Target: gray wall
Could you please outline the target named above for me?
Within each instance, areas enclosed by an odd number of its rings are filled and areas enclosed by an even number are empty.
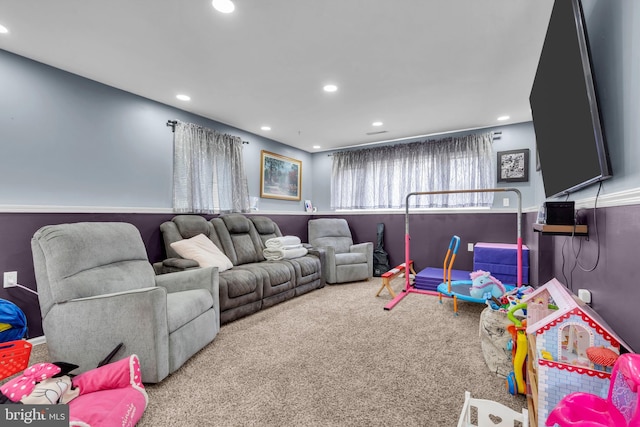
[[[304,171],[311,162],[311,154],[283,144],[104,85],[52,67],[0,50],[0,143],[2,147],[0,162],[4,185],[0,185],[0,204],[28,206],[89,206],[127,208],[172,208],[172,188],[173,134],[165,122],[175,119],[194,123],[239,136],[250,144],[243,146],[250,196],[259,196],[261,149],[298,159],[303,162],[302,198],[301,202],[261,199],[259,208],[270,210],[303,211],[303,200],[311,197],[312,187],[311,176]]]
[[[250,133],[118,90],[0,50],[0,142],[2,146],[0,165],[6,185],[0,186],[0,204],[12,205],[93,206],[171,208],[172,133],[164,124],[170,119],[189,121],[238,135],[250,143],[245,149],[250,195],[259,196],[259,168],[260,150],[264,149],[303,160],[302,199],[312,199],[321,211],[329,209],[330,159],[326,152],[311,154]],[[640,27],[632,24],[640,19],[640,4],[632,0],[583,0],[605,133],[610,152],[614,178],[604,183],[601,195],[638,188],[640,169],[637,165],[640,154],[639,134],[640,93],[640,61],[634,41],[640,40]],[[531,122],[518,125],[494,127],[504,134],[496,143],[496,151],[518,148],[531,148],[530,182],[514,184],[523,192],[523,207],[536,207],[545,200],[540,173],[535,171],[535,139]],[[267,211],[303,211],[303,202],[260,199],[260,209]],[[596,195],[597,185],[575,194],[572,198],[587,198]],[[495,207],[500,209],[502,200],[497,200]]]
[[[330,186],[331,158],[327,152],[313,154],[162,104],[98,83],[58,69],[0,50],[0,77],[11,85],[3,85],[0,103],[3,155],[0,159],[0,169],[11,185],[0,186],[1,205],[139,208],[172,208],[171,190],[173,135],[166,122],[175,119],[191,122],[239,136],[250,144],[243,146],[250,196],[259,197],[261,149],[302,160],[302,198],[301,202],[269,199],[259,199],[260,211],[303,211],[303,201],[310,198],[320,210],[328,211],[330,204]],[[496,151],[527,147],[534,153],[535,141],[531,122],[517,125],[482,129],[476,132],[501,131],[503,136],[494,143]],[[536,185],[535,158],[532,154],[530,160],[531,180],[527,183],[508,184],[522,190],[524,207],[533,205]],[[438,135],[401,141],[410,142],[443,137]],[[502,209],[502,197],[496,199],[495,209]],[[515,206],[515,195],[506,194],[512,199],[511,206]]]

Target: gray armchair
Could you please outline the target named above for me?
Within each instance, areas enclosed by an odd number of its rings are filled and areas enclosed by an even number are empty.
[[[308,243],[315,248],[325,250],[325,272],[326,282],[330,284],[351,282],[370,279],[373,275],[373,242],[354,244],[347,220],[339,218],[323,218],[308,220]]]
[[[158,383],[177,369],[193,355],[214,339],[220,328],[218,277],[217,268],[206,268],[156,276],[150,263],[139,231],[132,224],[113,222],[83,222],[79,223],[44,226],[34,233],[31,243],[43,327],[51,359],[80,365],[74,373],[80,373],[94,368],[121,342],[124,346],[113,360],[135,354],[139,357],[143,383]]]

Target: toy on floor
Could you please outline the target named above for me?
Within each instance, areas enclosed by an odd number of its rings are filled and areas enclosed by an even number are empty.
[[[33,345],[26,340],[22,339],[18,340],[0,343],[0,381],[22,371],[28,367],[32,346]]]
[[[506,382],[506,386],[509,392],[513,395],[526,393],[525,367],[525,363],[527,352],[526,324],[515,317],[514,313],[519,310],[527,309],[527,303],[521,303],[512,306],[506,315],[513,324],[507,327],[512,336],[512,354],[514,370],[507,377]]]
[[[61,362],[36,364],[26,369],[23,374],[9,381],[0,388],[0,403],[47,404],[69,404],[69,426],[83,427],[134,426],[142,416],[149,400],[141,379],[139,359],[135,354],[123,359],[96,368],[73,377],[68,374],[78,366]]]
[[[465,391],[465,400],[461,414],[458,423],[457,427],[513,427],[517,426],[528,427],[528,410],[524,407],[520,413],[497,402],[489,400],[472,398],[469,391]],[[472,408],[476,408],[477,418],[477,424],[472,424]]]
[[[506,293],[506,289],[502,282],[491,275],[491,273],[483,270],[479,270],[469,274],[472,282],[469,292],[470,296],[474,298],[487,300],[492,298],[501,298]]]
[[[488,192],[515,192],[518,198],[517,227],[517,287],[522,286],[522,219],[521,196],[520,190],[513,188],[508,188],[503,188],[482,189],[464,190],[453,190],[418,192],[414,192],[407,194],[405,202],[405,265],[408,265],[411,259],[410,254],[409,212],[410,202],[410,198],[414,196],[425,195]],[[418,289],[410,283],[408,275],[405,281],[405,288],[383,308],[386,310],[390,310],[409,294],[414,293],[433,295],[438,295],[438,293]],[[471,296],[460,295],[456,292],[451,292],[454,299],[454,312],[457,316],[457,297],[467,300],[471,300]],[[449,282],[449,290],[450,292],[454,282]],[[477,302],[486,302],[473,299]]]
[[[546,426],[552,426],[556,425],[562,427],[578,426],[587,427],[640,427],[640,355],[633,353],[619,355],[613,368],[607,399],[592,394],[581,392],[574,392],[564,397],[551,412],[546,421]]]
[[[442,303],[442,297],[446,296],[453,299],[454,314],[457,315],[457,300],[459,299],[470,302],[479,303],[485,303],[487,299],[501,297],[508,290],[514,289],[514,286],[505,286],[489,272],[482,271],[472,272],[464,272],[460,270],[454,270],[453,265],[455,261],[460,242],[460,238],[454,234],[451,240],[445,257],[442,271],[443,278],[441,283],[436,286],[438,293],[440,303]],[[459,277],[462,272],[471,279],[456,280],[452,280],[454,271]]]

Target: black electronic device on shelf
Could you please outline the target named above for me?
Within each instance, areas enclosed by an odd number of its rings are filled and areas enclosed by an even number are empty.
[[[575,201],[565,201],[553,202],[547,201],[545,204],[545,209],[546,215],[545,224],[550,225],[575,225]]]

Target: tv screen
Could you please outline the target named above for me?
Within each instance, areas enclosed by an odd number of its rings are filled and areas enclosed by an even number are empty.
[[[600,117],[582,8],[580,0],[555,0],[529,100],[532,112],[539,162],[547,198],[562,196],[611,177],[611,168]]]

